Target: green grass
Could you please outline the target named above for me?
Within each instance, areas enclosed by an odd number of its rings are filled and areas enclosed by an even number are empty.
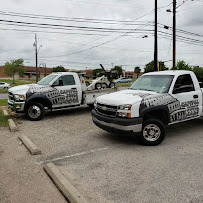
[[[7,93],[8,91],[8,89],[0,89],[0,93]]]
[[[29,79],[16,79],[14,84],[13,85],[13,80],[9,79],[0,79],[1,82],[5,82],[10,84],[12,87],[26,84],[35,83],[35,80],[31,79],[33,80]],[[8,89],[0,89],[0,93],[7,93],[8,91]]]
[[[8,100],[6,99],[0,99],[0,106],[7,106],[8,104]]]
[[[8,118],[3,115],[3,111],[1,109],[0,112],[0,127],[8,126]]]

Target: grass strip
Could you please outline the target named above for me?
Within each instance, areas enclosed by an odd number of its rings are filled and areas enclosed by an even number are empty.
[[[8,126],[8,117],[7,117],[3,115],[3,111],[1,109],[0,112],[0,127],[3,127]]]
[[[8,100],[6,99],[0,99],[0,106],[7,106],[8,104]]]

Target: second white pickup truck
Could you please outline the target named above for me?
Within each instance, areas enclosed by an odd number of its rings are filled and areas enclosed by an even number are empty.
[[[117,132],[138,134],[140,142],[144,145],[158,145],[165,139],[165,126],[197,118],[203,116],[203,88],[200,88],[200,85],[194,73],[190,71],[162,71],[160,72],[154,72],[145,74],[135,81],[128,90],[126,90],[101,96],[96,99],[95,108],[92,112],[92,118],[94,123],[99,127],[110,132]]]
[[[83,77],[82,76],[72,72],[62,72],[60,73],[53,73],[47,76],[40,81],[36,84],[21,85],[19,86],[13,87],[8,90],[8,104],[10,109],[18,113],[24,113],[28,116],[30,120],[36,121],[42,119],[45,114],[45,110],[60,110],[58,109],[77,107],[86,104],[90,106],[94,104],[96,97],[112,92],[116,91],[116,88],[108,88],[97,90],[88,90]]]

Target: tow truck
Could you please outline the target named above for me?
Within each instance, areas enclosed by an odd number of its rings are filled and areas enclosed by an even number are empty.
[[[93,106],[95,99],[99,96],[109,93],[115,92],[117,90],[114,85],[113,88],[109,88],[99,89],[93,89],[91,85],[89,88],[86,86],[84,78],[80,75],[76,73],[72,72],[62,72],[58,73],[53,73],[47,76],[41,80],[36,84],[21,85],[19,86],[13,87],[8,90],[8,105],[11,110],[17,113],[25,113],[30,120],[35,121],[41,120],[44,116],[47,109],[52,111],[70,108],[75,108],[84,105]]]

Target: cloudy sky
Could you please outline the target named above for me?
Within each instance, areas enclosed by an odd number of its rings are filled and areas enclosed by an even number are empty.
[[[89,69],[98,68],[100,63],[104,64],[104,67],[108,69],[115,65],[122,65],[125,70],[132,70],[136,66],[142,67],[153,59],[153,54],[154,41],[153,37],[154,7],[154,0],[59,0],[1,0],[0,17],[0,37],[1,41],[0,50],[0,66],[11,59],[23,58],[26,65],[35,66],[35,53],[33,45],[35,36],[37,32],[38,46],[43,45],[39,50],[39,64],[46,63],[48,67],[62,65],[66,68],[77,69]],[[203,66],[203,59],[202,55],[203,47],[203,0],[188,0],[183,4],[183,0],[177,0],[177,33],[178,37],[177,46],[177,60],[184,60],[191,65],[198,65]],[[159,60],[166,61],[168,67],[172,67],[172,29],[164,29],[164,25],[172,26],[172,13],[166,12],[167,8],[172,10],[172,0],[158,0],[159,44]]]

